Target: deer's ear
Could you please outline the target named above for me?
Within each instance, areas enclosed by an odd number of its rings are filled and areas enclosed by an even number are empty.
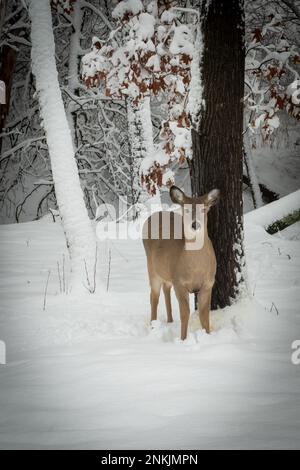
[[[220,190],[218,189],[212,189],[207,195],[206,199],[206,203],[209,208],[215,205],[219,202],[220,198]]]
[[[186,197],[183,191],[178,188],[177,186],[173,185],[170,189],[170,195],[172,202],[183,205]]]

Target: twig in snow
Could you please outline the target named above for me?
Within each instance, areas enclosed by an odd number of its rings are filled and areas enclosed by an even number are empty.
[[[106,288],[107,292],[109,289],[110,278],[111,266],[111,250],[109,247],[109,252],[108,269],[107,284]]]
[[[277,314],[278,317],[279,313],[279,312],[275,304],[274,305],[273,301],[270,309],[270,312],[272,312],[273,308],[274,308]]]
[[[286,255],[289,260],[291,259],[291,256],[288,254],[284,253],[285,257]],[[278,252],[281,257],[282,253],[279,247],[278,248]]]
[[[63,253],[63,265],[62,269],[63,273],[63,292],[66,292],[65,277],[65,256]]]
[[[62,268],[59,261],[57,261],[57,267],[58,277],[59,281],[60,293],[68,294],[68,288],[67,279],[65,271],[65,255],[63,254]]]
[[[84,259],[85,272],[88,286],[87,289],[90,293],[91,292],[90,283],[88,271],[87,266],[86,260]]]
[[[49,212],[51,213],[54,224],[56,221],[55,216],[57,215],[56,212],[57,211],[55,211],[51,208],[49,208]]]
[[[85,271],[88,285],[87,290],[91,293],[95,293],[96,287],[96,279],[97,263],[97,259],[98,247],[96,246],[94,263],[93,272],[93,284],[91,285],[89,277],[89,274],[86,261],[84,258],[84,261]]]
[[[97,265],[98,251],[98,247],[96,244],[95,258],[93,274],[93,292],[95,292],[96,288],[96,279]]]
[[[46,305],[46,301],[48,286],[50,276],[51,272],[49,269],[48,273],[45,289],[44,294],[43,309],[43,311],[45,311]]]
[[[57,260],[58,279],[59,278],[60,293],[62,293],[62,284],[60,272],[59,262]]]

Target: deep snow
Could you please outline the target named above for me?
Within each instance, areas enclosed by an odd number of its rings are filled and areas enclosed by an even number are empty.
[[[99,295],[60,295],[57,261],[62,272],[62,254],[66,254],[61,226],[46,217],[42,221],[0,227],[0,285],[1,293],[0,338],[7,344],[7,366],[0,365],[0,448],[147,448],[300,448],[300,367],[291,363],[291,343],[300,337],[299,287],[300,261],[300,228],[298,223],[278,235],[270,236],[259,226],[246,222],[246,249],[248,268],[249,296],[230,308],[212,313],[213,333],[209,336],[199,330],[199,322],[194,314],[190,322],[190,336],[184,344],[177,340],[179,333],[178,306],[173,298],[176,322],[170,327],[165,322],[164,306],[161,301],[159,320],[151,331],[149,324],[149,297],[145,258],[140,241],[108,241],[101,243],[99,249],[103,283],[107,284],[109,249],[111,253],[109,292],[104,298]],[[49,270],[50,274],[45,310],[43,310],[44,293]]]

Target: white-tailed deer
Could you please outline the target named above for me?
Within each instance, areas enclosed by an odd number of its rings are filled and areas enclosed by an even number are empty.
[[[143,229],[143,242],[146,253],[150,286],[151,320],[157,320],[157,309],[161,287],[163,288],[167,313],[167,322],[173,322],[170,291],[173,285],[179,305],[181,324],[181,340],[186,339],[190,312],[189,305],[189,293],[197,294],[199,316],[202,326],[208,334],[210,332],[209,317],[212,288],[215,280],[216,266],[215,252],[207,232],[207,214],[210,208],[219,201],[219,190],[215,189],[201,197],[194,198],[188,197],[177,186],[172,186],[169,191],[172,202],[182,205],[182,215],[175,212],[162,211],[152,214],[145,223]]]

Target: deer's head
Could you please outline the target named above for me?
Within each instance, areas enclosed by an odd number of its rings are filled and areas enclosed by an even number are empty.
[[[173,185],[170,189],[170,195],[172,202],[179,204],[182,208],[184,229],[185,237],[192,240],[197,237],[197,234],[201,231],[207,231],[207,214],[211,207],[217,204],[220,198],[220,192],[218,189],[214,189],[202,196],[198,197],[187,197],[184,192],[176,186]]]

